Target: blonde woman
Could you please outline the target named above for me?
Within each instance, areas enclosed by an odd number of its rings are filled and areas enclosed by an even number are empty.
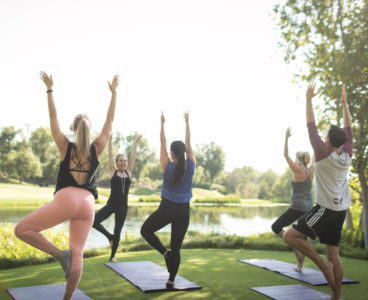
[[[310,162],[310,157],[308,152],[297,152],[295,162],[289,157],[288,148],[288,140],[291,135],[291,130],[288,128],[285,135],[284,152],[284,156],[292,172],[291,189],[290,207],[273,223],[271,227],[273,231],[283,239],[284,231],[283,227],[290,225],[313,207],[312,195],[311,191],[314,172],[314,167],[313,162],[309,168],[308,165]],[[302,272],[302,270],[304,259],[304,255],[298,250],[294,249],[298,264],[295,271]]]
[[[17,237],[27,243],[51,255],[59,261],[65,273],[66,285],[64,300],[70,300],[78,285],[81,276],[83,265],[83,249],[94,218],[94,201],[97,197],[96,171],[99,164],[98,160],[111,135],[116,103],[116,89],[119,83],[118,75],[114,76],[112,83],[108,82],[110,90],[112,94],[106,120],[100,134],[94,141],[90,142],[90,121],[87,115],[80,114],[75,117],[73,124],[73,130],[76,137],[74,142],[70,142],[66,136],[61,132],[54,102],[53,93],[53,78],[42,71],[39,75],[47,88],[48,107],[49,111],[51,132],[60,154],[60,164],[55,193],[54,200],[33,212],[18,223],[14,231]],[[69,249],[63,250],[58,248],[39,232],[68,220],[70,221],[69,232]]]

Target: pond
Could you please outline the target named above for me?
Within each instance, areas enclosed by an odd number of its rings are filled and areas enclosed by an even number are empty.
[[[190,216],[190,224],[188,230],[206,233],[215,232],[213,233],[233,234],[244,236],[271,231],[270,225],[286,210],[286,206],[263,207],[204,207],[192,206]],[[140,229],[143,222],[157,207],[151,206],[130,206],[128,210],[128,215],[123,228],[122,239],[124,239],[125,234],[138,237],[140,234]],[[0,227],[2,222],[10,223],[15,225],[20,220],[34,210],[34,208],[0,208]],[[87,241],[86,248],[87,249],[109,246],[107,239],[100,233],[92,228]],[[114,220],[114,214],[102,223],[108,231],[113,232]],[[66,222],[57,226],[61,230],[68,230],[68,223]],[[171,230],[171,226],[167,226],[160,231],[167,232]]]

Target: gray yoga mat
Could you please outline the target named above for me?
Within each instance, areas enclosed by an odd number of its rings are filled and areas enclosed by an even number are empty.
[[[170,289],[166,288],[166,283],[168,279],[169,275],[168,270],[152,262],[148,261],[136,261],[134,262],[104,263],[107,266],[122,276],[135,286],[139,288],[143,292],[166,291],[179,290],[186,290],[201,289],[201,287],[194,283],[178,275],[176,276],[174,288]]]
[[[61,284],[45,285],[26,287],[20,288],[7,289],[8,294],[15,300],[42,300],[59,299],[63,299],[65,291],[65,283]],[[75,300],[94,300],[85,294],[81,290],[77,289],[73,295],[72,299]]]
[[[277,286],[259,287],[251,288],[251,289],[272,299],[279,300],[296,300],[294,299],[303,300],[330,300],[331,295],[318,291],[311,289],[301,285],[285,285],[283,286]]]
[[[238,259],[238,261],[260,267],[283,275],[315,286],[324,285],[328,284],[322,272],[318,270],[305,267],[303,267],[303,271],[300,273],[295,270],[296,266],[297,265],[269,258],[265,259]],[[351,280],[343,277],[343,284],[358,283],[358,281]]]

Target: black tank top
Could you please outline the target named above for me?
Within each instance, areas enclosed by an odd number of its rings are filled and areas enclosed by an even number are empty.
[[[91,155],[90,160],[90,170],[88,171],[83,168],[83,165],[77,165],[72,171],[87,172],[89,173],[88,179],[86,183],[80,186],[73,177],[70,172],[69,166],[71,157],[72,148],[76,146],[73,143],[69,142],[66,155],[63,161],[60,162],[59,170],[58,175],[55,193],[59,190],[66,187],[71,186],[76,187],[83,188],[87,190],[92,193],[95,199],[99,198],[98,197],[97,186],[96,172],[98,165],[99,167],[99,162],[97,158],[95,146],[91,143],[90,150]]]
[[[108,200],[108,204],[114,207],[127,207],[128,195],[131,182],[131,180],[127,171],[125,170],[127,177],[119,177],[117,174],[117,170],[116,170],[110,181],[111,188],[111,192]]]

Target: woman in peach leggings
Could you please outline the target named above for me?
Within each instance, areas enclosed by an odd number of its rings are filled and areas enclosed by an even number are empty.
[[[57,117],[53,96],[53,78],[42,71],[40,76],[47,88],[48,103],[51,131],[55,142],[58,148],[61,160],[55,193],[54,200],[33,212],[18,223],[14,231],[17,237],[27,243],[55,257],[60,263],[64,271],[66,280],[66,288],[63,300],[67,300],[71,298],[77,287],[81,276],[83,265],[83,249],[89,232],[94,220],[94,201],[97,197],[96,170],[99,164],[98,159],[105,147],[111,135],[116,103],[116,89],[119,83],[118,75],[114,76],[112,83],[108,83],[112,96],[105,123],[99,136],[91,144],[90,139],[90,122],[87,115],[77,115],[73,123],[73,129],[76,136],[75,143],[71,143],[61,131]],[[62,250],[57,247],[43,236],[40,232],[61,223],[70,219],[69,236],[69,250]]]

